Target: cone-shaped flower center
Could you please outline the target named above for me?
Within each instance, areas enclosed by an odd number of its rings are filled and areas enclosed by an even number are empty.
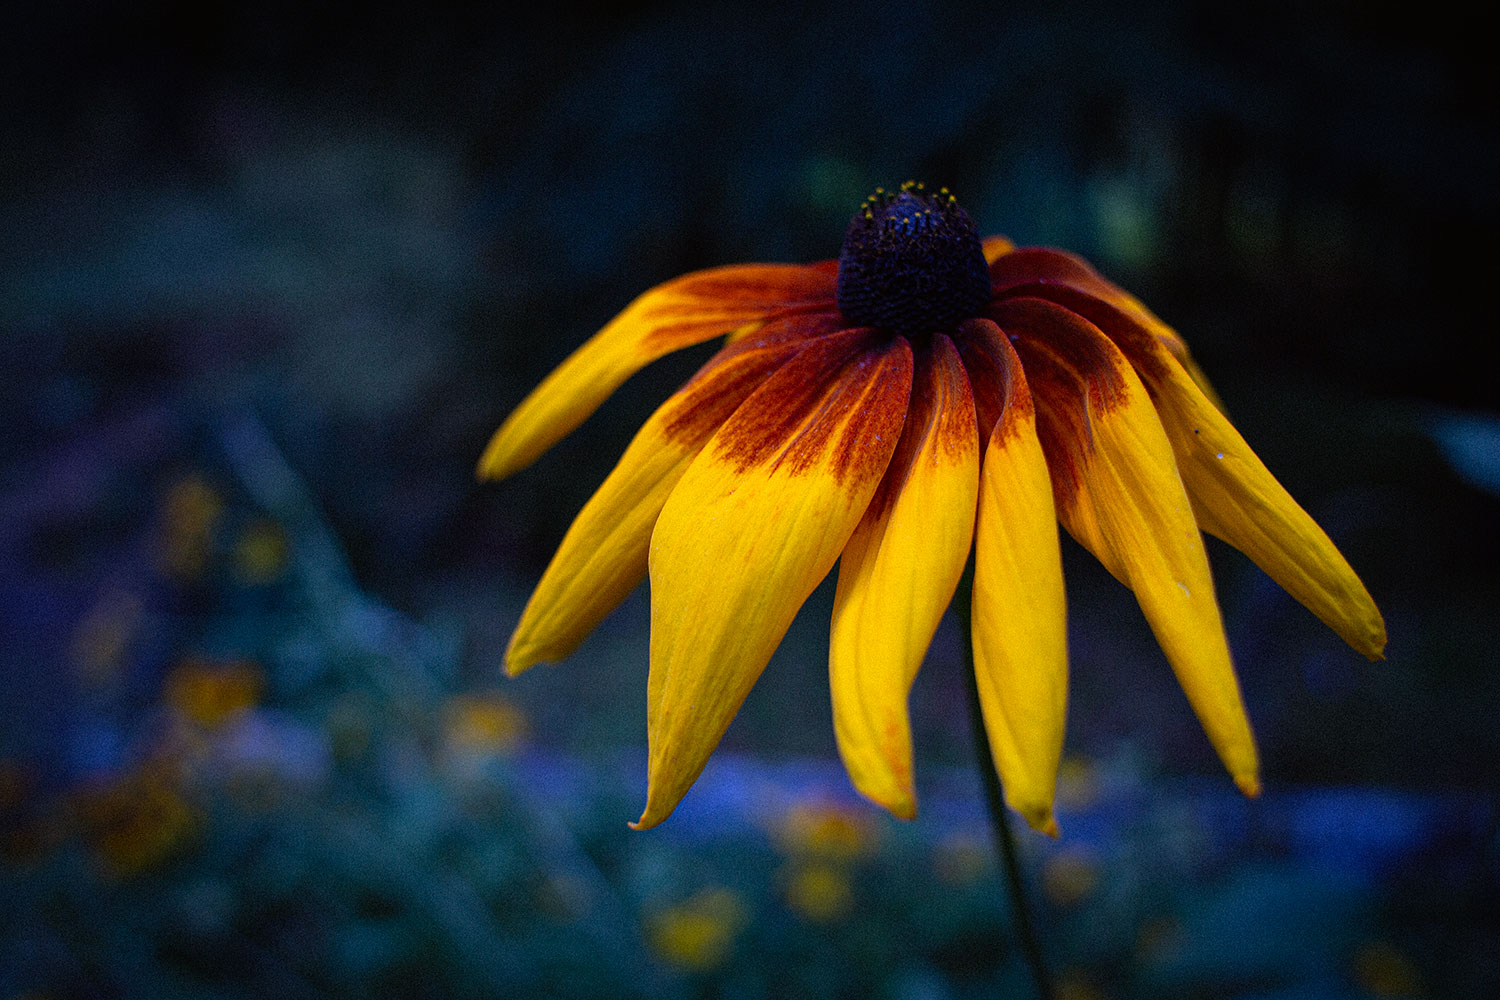
[[[911,335],[945,328],[977,314],[991,296],[988,271],[976,226],[945,188],[932,195],[922,185],[907,181],[895,195],[878,188],[849,222],[839,259],[837,301],[841,313],[853,323],[878,327],[898,334]]]

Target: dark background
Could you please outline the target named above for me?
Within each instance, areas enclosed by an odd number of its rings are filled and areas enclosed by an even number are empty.
[[[697,266],[830,258],[862,197],[910,177],[953,188],[983,231],[1080,251],[1185,335],[1250,444],[1338,543],[1387,615],[1388,660],[1367,665],[1234,551],[1211,546],[1226,622],[1265,759],[1265,795],[1245,804],[1223,776],[1129,596],[1073,545],[1066,551],[1074,675],[1059,843],[1022,837],[1047,947],[1068,996],[1337,997],[1478,995],[1499,982],[1495,780],[1500,702],[1500,420],[1491,365],[1499,135],[1493,48],[1477,24],[1440,5],[1153,3],[1043,6],[655,4],[449,16],[428,11],[150,3],[8,7],[0,25],[0,653],[0,885],[0,996],[596,995],[962,997],[1023,984],[971,774],[957,633],[945,623],[912,698],[924,816],[902,826],[852,798],[833,751],[825,668],[828,592],[815,595],[679,815],[657,833],[627,832],[644,794],[645,592],[638,592],[563,668],[500,680],[503,644],[553,547],[638,425],[708,349],[653,365],[533,468],[500,485],[475,486],[471,468],[490,431],[550,368],[643,288]]]

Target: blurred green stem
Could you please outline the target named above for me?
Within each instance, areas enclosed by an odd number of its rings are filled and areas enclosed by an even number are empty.
[[[960,622],[971,725],[976,761],[979,769],[1002,870],[1010,892],[1016,933],[1022,953],[1036,983],[1038,995],[1044,1000],[1055,1000],[1055,990],[1045,962],[1031,914],[1020,865],[1017,845],[1004,801],[1003,791],[990,749],[980,704],[973,652],[971,608],[972,592],[972,561],[961,581],[952,605]]]

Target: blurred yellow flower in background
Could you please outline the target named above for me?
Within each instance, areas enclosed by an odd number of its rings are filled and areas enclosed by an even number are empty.
[[[739,894],[730,889],[719,887],[705,889],[684,901],[650,915],[646,922],[647,941],[653,952],[663,961],[689,972],[708,972],[721,966],[730,955],[735,938],[743,929],[749,918],[749,908]]]
[[[285,530],[276,522],[268,518],[257,518],[247,523],[236,538],[233,554],[236,573],[243,582],[254,585],[272,582],[280,576],[287,564],[289,545]]]
[[[196,578],[206,570],[213,548],[214,536],[224,509],[224,498],[201,475],[192,474],[183,477],[171,486],[163,502],[159,558],[162,568],[170,575],[186,579]]]
[[[183,717],[207,729],[215,729],[255,706],[259,702],[265,683],[263,671],[256,665],[247,661],[216,663],[200,658],[189,658],[175,667],[167,677],[164,694],[166,702]]]
[[[1042,868],[1042,885],[1047,898],[1055,905],[1061,908],[1072,907],[1090,896],[1098,889],[1102,875],[1099,859],[1090,851],[1075,848],[1063,851],[1047,858]]]
[[[817,923],[830,923],[840,919],[851,911],[856,900],[848,871],[842,866],[824,863],[814,863],[796,866],[788,878],[786,893],[788,905],[807,920]]]
[[[525,739],[529,729],[526,717],[522,710],[505,698],[494,694],[478,695],[459,695],[450,699],[444,713],[444,740],[450,751],[469,755],[502,754],[515,750]]]
[[[1361,987],[1375,997],[1390,998],[1412,998],[1426,995],[1418,971],[1408,957],[1388,941],[1372,941],[1361,946],[1354,957],[1354,978]]]
[[[835,804],[819,802],[801,802],[788,809],[776,832],[779,845],[789,854],[843,862],[847,862],[870,853],[875,847],[875,830],[867,817]]]
[[[189,844],[203,822],[199,809],[183,796],[165,765],[148,762],[137,769],[110,780],[106,784],[79,792],[76,802],[77,816],[83,835],[107,870],[118,877],[138,876],[166,862]]]

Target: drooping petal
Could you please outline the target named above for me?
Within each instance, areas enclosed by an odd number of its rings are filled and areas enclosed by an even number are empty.
[[[833,307],[835,281],[824,268],[785,265],[745,265],[710,269],[681,276],[645,292],[548,375],[495,432],[479,462],[478,475],[484,479],[501,479],[525,467],[589,416],[624,381],[647,364],[671,352],[784,313]]]
[[[958,353],[949,337],[934,333],[930,347],[919,355],[906,422],[883,481],[841,556],[831,632],[830,678],[836,736],[842,759],[857,791],[901,817],[910,819],[916,811],[907,697],[927,649],[963,572],[973,535],[979,468],[979,450],[972,394]]]
[[[1293,597],[1309,609],[1358,652],[1372,660],[1382,658],[1387,637],[1383,618],[1366,588],[1326,533],[1288,494],[1223,415],[1199,390],[1188,374],[1178,368],[1158,392],[1157,407],[1173,447],[1200,526],[1244,552]]]
[[[995,413],[982,466],[977,519],[971,625],[977,685],[990,746],[1008,805],[1038,830],[1056,836],[1053,803],[1063,744],[1067,694],[1066,610],[1055,508],[1049,472],[1037,434],[1033,402],[1022,366],[1008,340],[992,322],[975,319],[959,330],[978,398],[995,395],[985,408]]]
[[[740,407],[691,464],[663,507],[652,537],[650,563],[652,610],[650,677],[648,681],[649,799],[637,827],[651,827],[668,816],[699,773],[805,599],[830,569],[858,523],[883,476],[901,432],[912,382],[912,352],[906,341],[857,330],[825,337],[779,370]]]
[[[1033,296],[1060,302],[1056,290],[1080,292],[1109,304],[1155,338],[1175,357],[1214,404],[1222,409],[1222,404],[1178,333],[1157,317],[1137,299],[1104,278],[1080,257],[1065,251],[1042,247],[1029,247],[1014,251],[992,261],[990,270],[992,289],[997,299]]]
[[[981,243],[984,256],[987,262],[992,264],[1001,256],[1014,250],[1014,243],[1007,236],[993,235],[984,238]]]
[[[1040,436],[1049,463],[1059,515],[1066,528],[1133,592],[1216,750],[1241,789],[1252,795],[1258,792],[1258,758],[1229,653],[1202,539],[1176,467],[1173,451],[1144,387],[1121,351],[1092,324],[1059,305],[1032,297],[998,302],[993,313],[1006,332],[1013,335],[1038,406]]]
[[[512,676],[537,663],[565,658],[646,575],[650,536],[661,507],[687,467],[715,431],[768,376],[817,337],[833,332],[840,320],[821,316],[799,316],[771,322],[758,332],[722,350],[642,426],[613,471],[575,519],[529,601],[506,652],[506,669]]]
[[[1386,639],[1384,622],[1368,591],[1326,534],[1281,486],[1195,379],[1149,330],[1109,303],[1077,291],[1053,299],[1091,321],[1118,345],[1144,379],[1174,449],[1177,463],[1200,526],[1248,555],[1285,590],[1314,613],[1357,651],[1371,659],[1381,658]]]

